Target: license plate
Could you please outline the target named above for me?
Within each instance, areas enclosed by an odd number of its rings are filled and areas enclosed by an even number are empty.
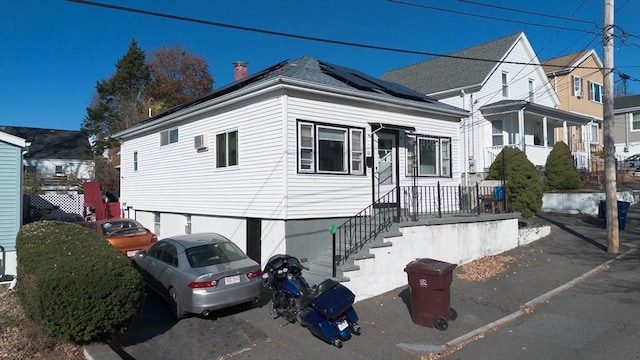
[[[347,320],[342,320],[337,324],[339,331],[343,331],[344,330],[348,327],[348,323]]]
[[[133,250],[131,251],[127,251],[127,256],[129,257],[133,257],[137,254],[138,250]]]
[[[239,275],[235,275],[233,276],[225,277],[225,285],[228,285],[238,283],[240,282],[240,277]]]

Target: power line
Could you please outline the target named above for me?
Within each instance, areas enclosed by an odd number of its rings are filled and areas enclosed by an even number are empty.
[[[373,45],[345,41],[316,37],[282,32],[230,24],[180,16],[128,7],[83,0],[64,0],[69,2],[121,11],[134,13],[163,18],[214,26],[271,35],[332,44],[369,49],[409,54],[436,57],[441,57],[465,60],[520,65],[532,65],[526,62],[508,61],[493,59],[467,57],[412,50]],[[544,64],[546,66],[564,68],[565,65]],[[584,69],[600,69],[597,67],[576,67]]]
[[[572,18],[552,15],[519,9],[511,8],[489,4],[474,1],[466,0],[457,0],[457,1],[490,8],[508,11],[532,15],[543,17],[568,21],[578,22],[588,24],[592,24],[596,26],[600,26],[598,24],[592,21],[589,21]]]
[[[594,34],[598,34],[593,32],[575,28],[562,27],[529,22],[497,17],[472,13],[449,9],[426,5],[413,3],[399,0],[388,0],[388,1],[400,4],[433,10],[452,13],[462,15],[500,21],[520,24],[540,27],[551,28],[570,31],[583,32]]]

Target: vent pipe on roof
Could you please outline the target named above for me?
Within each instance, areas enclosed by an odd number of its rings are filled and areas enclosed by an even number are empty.
[[[238,81],[243,79],[247,77],[248,71],[247,73],[247,68],[248,62],[242,61],[237,61],[233,63],[234,67],[234,81]]]

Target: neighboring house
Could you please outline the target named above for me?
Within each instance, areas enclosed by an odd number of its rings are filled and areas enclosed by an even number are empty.
[[[0,277],[6,274],[16,274],[16,255],[15,251],[16,237],[22,222],[22,170],[23,152],[27,146],[25,139],[0,131],[0,202],[1,206],[0,217]]]
[[[81,189],[81,183],[90,179],[94,164],[89,142],[86,136],[80,131],[61,130],[25,127],[5,126],[0,125],[0,130],[25,139],[30,143],[24,156],[23,165],[23,170],[27,176],[35,176],[42,189],[46,192],[77,191]]]
[[[448,104],[471,111],[471,116],[465,119],[461,127],[462,147],[462,171],[474,174],[476,178],[483,177],[501,149],[506,146],[519,147],[536,166],[544,166],[548,155],[558,138],[554,134],[555,129],[573,125],[585,126],[594,121],[593,116],[578,114],[558,109],[560,101],[525,34],[521,32],[443,56],[387,72],[382,79],[401,84]]]
[[[121,143],[121,200],[125,216],[136,218],[162,237],[192,232],[215,231],[230,238],[253,258],[264,263],[272,254],[285,253],[306,258],[331,245],[330,224],[340,224],[386,194],[392,199],[400,185],[459,185],[461,170],[456,159],[461,156],[460,121],[468,112],[424,96],[403,86],[376,79],[354,70],[330,64],[306,56],[295,60],[283,62],[221,88],[205,97],[170,110],[114,135]],[[419,176],[414,178],[411,163],[415,141],[421,145],[416,155]]]
[[[631,155],[640,154],[640,95],[629,95],[631,96],[618,97],[614,99],[614,134],[615,152],[617,160],[623,160]]]
[[[603,148],[603,86],[604,80],[603,65],[594,49],[545,60],[542,65],[560,101],[558,109],[564,110],[583,115],[592,116],[595,121],[585,126],[570,126],[566,128],[556,128],[555,133],[556,139],[560,139],[566,143],[574,154],[582,154],[577,159],[584,160],[577,162],[578,168],[589,168],[590,161],[583,161],[590,159],[593,152],[601,152]]]

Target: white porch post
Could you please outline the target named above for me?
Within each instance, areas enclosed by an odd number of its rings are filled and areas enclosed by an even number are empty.
[[[518,125],[519,129],[518,129],[520,140],[520,142],[519,147],[521,151],[525,152],[525,143],[524,138],[525,140],[524,127],[524,108],[523,108],[518,111]]]
[[[571,144],[569,144],[568,137],[568,129],[567,122],[565,121],[563,121],[563,142],[569,146],[571,149]]]
[[[547,118],[545,115],[543,118],[543,143],[545,148],[548,147],[549,144],[548,139],[548,129]]]

